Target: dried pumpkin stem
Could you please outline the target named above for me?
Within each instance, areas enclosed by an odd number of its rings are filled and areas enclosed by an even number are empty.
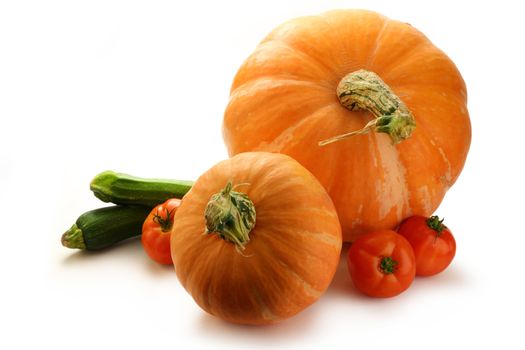
[[[230,180],[223,189],[211,197],[205,209],[206,234],[217,234],[220,238],[235,244],[237,248],[242,251],[250,239],[249,235],[256,222],[256,215],[255,206],[245,193],[234,191]]]
[[[354,135],[363,134],[373,131],[387,133],[395,144],[396,144],[410,137],[415,127],[415,120],[408,108],[403,102],[377,74],[366,70],[361,69],[345,76],[340,82],[337,88],[337,95],[341,104],[345,107],[352,111],[366,110],[372,113],[375,119],[371,121],[363,128],[359,130],[336,136],[318,143],[322,146],[345,139]]]

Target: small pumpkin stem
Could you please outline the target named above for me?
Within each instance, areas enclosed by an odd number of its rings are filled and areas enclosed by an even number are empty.
[[[396,144],[410,137],[416,125],[415,120],[411,113],[403,102],[377,74],[367,70],[361,69],[345,76],[340,82],[336,90],[340,103],[351,111],[366,110],[370,112],[374,115],[375,119],[370,122],[362,129],[344,134],[336,136],[318,143],[322,146],[345,139],[354,135],[363,134],[373,131],[387,133],[395,144]]]
[[[217,234],[222,239],[234,243],[239,250],[244,250],[246,245],[250,239],[249,234],[255,225],[256,219],[256,215],[255,206],[245,193],[234,191],[230,180],[220,192],[213,195],[210,199],[205,210],[206,230],[206,234]]]

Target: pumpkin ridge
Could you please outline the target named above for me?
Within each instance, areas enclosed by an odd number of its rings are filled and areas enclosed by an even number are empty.
[[[259,243],[265,246],[264,252],[270,252],[270,257],[277,262],[280,266],[284,267],[287,274],[297,281],[303,288],[303,292],[309,297],[315,300],[319,298],[323,294],[323,290],[319,290],[314,287],[302,277],[283,260],[282,261],[281,254],[276,253],[275,249],[271,249],[266,242],[262,241],[263,242]]]
[[[314,287],[303,278],[296,272],[287,264],[283,261],[279,259],[279,264],[284,267],[287,272],[288,270],[288,274],[298,281],[299,283],[303,288],[303,292],[309,297],[314,299],[315,300],[319,298],[320,298],[323,293],[323,292],[319,290]]]
[[[299,138],[295,138],[301,143],[302,141],[304,146],[303,150],[309,149],[313,152],[317,152],[321,156],[325,157],[324,167],[328,168],[341,164],[345,164],[348,160],[341,156],[342,150],[347,148],[333,147],[329,147],[323,148],[319,147],[316,140],[321,140],[329,135],[333,134],[333,130],[337,130],[340,123],[347,124],[350,119],[362,124],[365,119],[369,117],[362,112],[350,112],[340,106],[339,102],[328,103],[307,115],[308,120],[301,120],[289,127],[283,130],[279,136],[278,144],[274,144],[275,140],[260,144],[259,147],[264,148],[265,151],[279,152],[291,155],[297,159],[304,166],[308,166],[299,154],[290,154],[288,149],[281,146],[280,143],[284,143],[286,147],[290,147],[290,142],[286,143],[287,139],[281,135],[288,130],[298,130]],[[330,193],[333,186],[338,182],[333,180],[336,176],[336,172],[330,172],[321,176],[318,172],[317,177],[327,192]],[[301,138],[312,139],[314,141],[305,145]],[[339,114],[339,116],[334,115]]]
[[[263,294],[259,293],[259,287],[264,288],[267,284],[271,284],[275,288],[280,287],[282,292],[287,291],[290,286],[289,280],[291,279],[288,266],[282,262],[280,258],[273,250],[269,249],[263,240],[257,241],[258,246],[256,258],[260,260],[256,263],[252,264],[252,271],[254,276],[264,276],[264,278],[258,278],[256,283],[253,283],[250,289],[251,295],[256,301],[256,304],[263,319],[273,322],[277,322],[283,318],[276,315],[276,313],[283,314],[283,312],[277,309],[287,308],[287,312],[283,316],[285,318],[296,314],[300,310],[311,304],[310,302],[304,305],[304,298],[294,299],[293,294],[285,293],[286,299],[279,298],[272,295],[267,295],[268,299],[263,298]],[[303,293],[305,284],[301,283],[302,279],[297,279],[297,284],[303,287]],[[293,305],[290,314],[290,304]],[[287,274],[283,277],[283,271]],[[288,301],[285,305],[284,300]],[[278,271],[275,270],[279,267]]]
[[[211,277],[207,282],[207,288],[205,287],[207,291],[206,293],[202,293],[207,297],[202,301],[205,302],[204,306],[209,310],[212,310],[213,306],[213,297],[214,287],[216,283],[221,283],[221,281],[217,282],[218,277],[221,276],[219,272],[222,267],[221,264],[214,264],[213,268],[212,268],[210,273]],[[217,256],[221,256],[225,253],[222,252],[225,246],[221,245],[215,255]],[[236,266],[232,264],[232,270]],[[212,260],[214,259],[209,258]]]
[[[382,27],[379,31],[375,39],[375,44],[369,55],[367,62],[367,63],[363,66],[367,68],[372,66],[372,63],[380,46],[381,40],[382,37],[385,32],[391,21],[390,19],[386,18],[385,19]]]
[[[403,72],[402,66],[407,63],[398,63],[400,62],[404,62],[407,56],[414,55],[415,50],[423,50],[423,45],[425,48],[429,46],[422,40],[412,46],[410,50],[406,50],[400,55],[394,57],[386,63],[381,63],[381,70],[375,73],[380,74],[381,78],[391,87],[393,91],[397,94],[396,89],[401,83],[397,80],[395,84],[391,83],[391,82],[399,79],[397,78],[394,79],[390,76],[398,70]],[[372,59],[370,62],[370,67],[375,67],[377,64],[374,59],[378,57],[372,57]],[[429,82],[430,84],[434,84],[434,82]],[[393,66],[396,69],[392,69]],[[421,85],[420,83],[417,85]]]
[[[331,81],[336,82],[336,78],[332,70],[328,69],[326,65],[322,65],[319,60],[312,59],[313,57],[303,51],[296,50],[289,44],[283,40],[278,38],[274,39],[270,38],[259,43],[255,50],[242,65],[234,78],[230,89],[230,93],[237,88],[246,82],[260,76],[276,76],[280,75],[297,77],[298,80],[307,80],[316,82],[320,78],[330,76]]]
[[[265,90],[269,88],[261,83],[268,82],[272,83],[279,82],[274,85],[270,87],[277,87],[288,84],[295,85],[303,85],[313,87],[317,89],[322,89],[318,83],[306,80],[297,79],[288,77],[281,77],[278,75],[269,75],[267,76],[259,76],[253,79],[248,80],[234,89],[231,94],[230,100],[235,97],[239,94],[244,93],[240,90],[250,89],[250,93],[252,89],[258,90],[260,85],[260,89]]]
[[[412,204],[412,198],[409,199],[411,203],[410,207],[417,211],[415,213],[422,215],[430,215],[442,200],[446,191],[450,187],[447,182],[442,180],[442,177],[451,170],[445,160],[449,162],[445,155],[440,153],[438,144],[431,133],[429,133],[429,129],[425,123],[418,123],[418,135],[412,139],[416,142],[427,142],[431,147],[419,148],[419,152],[421,152],[425,149],[429,149],[431,153],[425,152],[427,159],[431,159],[435,162],[441,160],[439,167],[447,169],[444,174],[439,174],[437,177],[439,178],[442,188],[439,188],[440,196],[435,193],[430,193],[429,190],[428,185],[423,187],[416,187],[417,185],[413,182],[408,182],[408,187],[409,193],[415,193],[415,196],[419,198],[415,204]],[[408,170],[412,166],[409,158],[405,159],[402,157],[401,161]],[[424,212],[419,212],[422,208]]]
[[[442,183],[445,187],[445,191],[452,186],[454,180],[452,172],[452,165],[440,142],[433,132],[433,128],[428,126],[423,122],[421,125],[421,130],[425,137],[433,147],[434,150],[437,151],[436,153],[440,155],[444,165],[446,169],[444,174],[440,175],[439,177]]]
[[[319,109],[318,104],[324,105],[329,99],[329,95],[328,90],[317,84],[309,82],[285,79],[259,78],[247,82],[239,88],[232,92],[223,123],[223,135],[226,139],[230,138],[231,129],[235,129],[235,132],[249,135],[255,131],[253,129],[256,124],[252,122],[244,122],[247,120],[257,120],[257,115],[266,112],[265,104],[273,104],[271,108],[275,111],[270,120],[277,122],[271,124],[273,128],[267,141],[268,144],[273,141],[276,135],[282,132],[288,127],[301,118],[296,112],[300,110],[305,114],[309,112],[312,113]],[[284,108],[275,105],[278,95],[283,91],[288,94],[286,91],[294,91],[300,90],[301,94],[296,92],[289,95],[290,99],[294,101],[300,101],[302,94],[314,94],[317,96],[314,100],[306,101],[305,105],[301,106],[294,105]],[[257,144],[250,142],[248,137],[242,145],[235,145],[234,149],[240,147],[245,148],[267,150],[261,148],[262,143],[266,137]],[[250,109],[253,113],[246,114],[241,112],[247,108],[244,101],[258,95],[259,97],[256,104],[249,104]],[[236,111],[235,113],[228,113],[232,109]],[[229,152],[233,151],[230,147]],[[268,123],[269,119],[264,122]],[[282,117],[286,115],[286,119]]]
[[[431,125],[430,128],[425,120],[418,123],[419,133],[423,134],[423,138],[429,140],[429,143],[435,148],[437,152],[441,157],[443,161],[447,168],[447,172],[449,172],[452,177],[452,165],[449,160],[448,157],[442,147],[441,143],[434,133],[434,129]],[[436,157],[430,158],[435,159]]]
[[[410,50],[405,50],[402,54],[380,62],[381,69],[380,74],[384,81],[401,97],[396,90],[400,88],[405,89],[417,89],[421,88],[422,82],[419,80],[407,80],[401,78],[407,70],[414,69],[415,62],[420,61],[424,58],[433,57],[431,58],[439,57],[439,62],[434,61],[426,65],[424,69],[427,71],[435,71],[438,69],[428,69],[428,67],[438,66],[441,71],[447,65],[447,72],[441,72],[441,75],[450,77],[452,72],[456,74],[463,91],[466,92],[465,84],[454,62],[453,63],[446,53],[437,47],[422,33],[418,31],[420,37],[418,41],[411,46]],[[428,89],[441,92],[445,91],[454,97],[458,92],[457,87],[448,80],[432,79],[424,82]],[[374,61],[371,66],[378,65]],[[413,76],[419,77],[418,74]]]
[[[377,61],[383,47],[383,45],[379,43],[375,46],[375,50],[367,63],[371,70],[380,75],[383,80],[394,90],[397,83],[392,85],[392,81],[398,80],[396,78],[392,79],[390,75],[392,72],[401,71],[406,71],[406,69],[400,69],[403,65],[408,64],[406,59],[409,55],[413,55],[416,53],[424,53],[425,56],[431,54],[427,52],[430,49],[437,49],[439,53],[444,55],[444,53],[433,45],[427,37],[421,32],[408,24],[396,20],[388,19],[388,25],[382,29],[381,36],[376,39],[378,41],[392,30],[396,30],[398,25],[407,28],[404,26],[410,26],[410,34],[418,35],[413,37],[416,39],[415,42],[411,42],[411,46],[400,53],[396,52],[388,51],[388,59],[383,59],[379,62]],[[403,34],[397,34],[396,37],[402,37]]]
[[[337,217],[336,213],[331,211],[332,210],[326,210],[326,208],[317,207],[313,208],[303,207],[302,209],[301,207],[301,212],[306,213],[310,213],[307,215],[312,216],[319,216],[325,218],[337,218]],[[275,219],[281,219],[285,220],[288,218],[292,218],[296,216],[296,214],[290,214],[282,215],[282,213],[274,213],[270,216]],[[267,219],[263,217],[264,214],[260,214],[260,217]]]
[[[274,37],[267,41],[268,42],[272,41],[276,41],[286,46],[292,50],[299,52],[306,57],[309,57],[310,61],[324,68],[324,70],[330,72],[333,77],[334,81],[336,81],[338,77],[338,76],[337,72],[323,62],[316,58],[315,58],[302,50],[298,47],[296,47],[287,42],[282,38],[278,37]]]
[[[287,143],[289,140],[286,138],[294,134],[292,133],[302,126],[311,123],[314,119],[314,117],[323,118],[324,116],[318,114],[321,114],[323,110],[331,108],[340,104],[335,101],[333,103],[327,104],[311,113],[298,120],[298,121],[287,128],[282,130],[271,142],[265,145],[265,149],[271,150],[273,152],[278,152],[284,147],[283,143]]]
[[[181,281],[185,287],[188,292],[193,295],[193,289],[196,288],[198,289],[198,284],[197,282],[201,280],[200,275],[203,271],[207,271],[206,266],[210,266],[213,265],[211,260],[208,260],[209,252],[210,247],[205,247],[205,249],[200,248],[198,249],[193,249],[192,246],[198,246],[199,242],[195,240],[191,246],[186,247],[185,251],[181,252],[181,253],[186,259],[180,261],[183,261],[187,259],[187,254],[193,252],[197,251],[197,253],[191,255],[194,258],[189,260],[194,261],[206,261],[206,264],[200,265],[202,269],[190,268],[186,267],[183,272],[183,274],[178,273],[185,278]],[[189,264],[183,263],[182,266],[192,266]],[[212,285],[208,281],[208,287]],[[206,252],[205,256],[202,255]]]
[[[439,178],[443,182],[447,189],[451,187],[452,185],[453,180],[452,173],[452,166],[445,153],[445,152],[442,147],[435,144],[434,140],[431,140],[431,144],[435,146],[442,157],[443,160],[447,167],[446,173]]]
[[[256,286],[257,285],[253,285],[251,290],[252,294],[260,308],[261,317],[266,321],[274,322],[278,322],[282,318],[274,314],[268,305],[263,299]]]
[[[325,12],[326,13],[319,14],[318,17],[323,20],[323,21],[330,29],[333,34],[334,35],[338,38],[340,42],[344,42],[336,29],[334,27],[328,20],[326,17],[327,13]],[[343,51],[343,57],[349,57],[345,46],[340,44],[339,48]],[[338,81],[340,80],[341,76],[341,72],[337,72],[336,74]]]
[[[282,233],[286,233],[286,229],[274,226],[270,229],[266,229],[258,233],[259,239],[259,244],[265,244],[263,245],[268,246],[267,242],[262,243],[260,242],[269,239],[271,239],[274,244],[278,246],[283,247],[283,250],[292,251],[296,251],[300,248],[306,252],[310,252],[312,248],[307,246],[312,245],[310,244],[306,243],[301,245],[297,242],[289,242],[289,237],[283,237]],[[312,231],[308,231],[305,229],[300,230],[300,234],[296,232],[299,237],[305,237],[312,240],[325,243],[328,247],[332,246],[332,241],[329,237],[325,240],[321,240],[317,237],[322,233],[318,231],[316,234],[312,234]],[[336,245],[332,247],[339,250],[341,249],[338,239],[334,237]],[[312,254],[310,255],[321,262],[323,262],[323,257]],[[253,235],[256,236],[257,232]],[[272,251],[276,251],[273,248]],[[329,236],[333,237],[332,235]]]
[[[462,94],[462,96],[448,95],[451,93],[444,93],[449,103],[444,103],[446,109],[451,109],[455,106],[463,106],[454,114],[447,114],[454,117],[445,122],[436,115],[433,119],[427,118],[423,118],[421,122],[424,134],[437,149],[438,153],[440,148],[443,152],[445,165],[451,164],[451,171],[449,185],[453,185],[461,172],[470,146],[471,128],[468,111],[466,108],[466,96]],[[455,134],[462,135],[468,142],[460,142],[459,137],[449,138]],[[433,98],[434,94],[430,94],[429,98]],[[442,137],[447,134],[448,137]],[[416,100],[415,104],[419,104]],[[464,155],[459,157],[457,155]]]
[[[215,259],[212,267],[204,267],[204,272],[209,272],[210,278],[207,291],[203,289],[202,284],[196,293],[190,293],[201,307],[213,315],[229,320],[237,317],[238,311],[248,308],[250,311],[242,316],[250,318],[253,313],[257,314],[258,303],[253,300],[251,292],[252,286],[245,283],[245,280],[255,279],[257,275],[250,267],[257,263],[245,261],[248,259],[254,259],[254,256],[248,257],[240,255],[236,250],[230,248],[230,252],[218,252]],[[205,304],[200,302],[205,297],[208,304],[207,310]],[[241,322],[247,322],[244,318]]]
[[[431,88],[437,91],[449,93],[450,95],[457,94],[457,89],[450,86],[450,83],[445,82],[436,80],[431,82],[427,82],[429,89]],[[399,88],[405,89],[409,88],[410,89],[417,89],[421,84],[421,82],[411,81],[413,82],[397,82],[395,88],[396,89],[401,89]],[[464,103],[467,102],[465,97]],[[400,93],[399,96],[403,96]]]
[[[340,243],[338,238],[334,236],[330,233],[322,231],[311,231],[306,229],[300,230],[300,234],[312,239],[318,242],[323,243],[336,249],[340,249]],[[297,245],[288,245],[289,249],[297,249]],[[284,231],[281,229],[274,229],[274,231]],[[272,236],[274,240],[278,240],[273,236]],[[282,243],[286,243],[283,239]]]
[[[390,19],[375,11],[367,10],[333,10],[331,11],[327,11],[319,15],[326,24],[331,29],[335,36],[339,38],[338,41],[340,43],[338,56],[344,58],[345,60],[349,58],[355,58],[349,54],[348,49],[345,43],[348,39],[340,33],[340,30],[333,26],[338,24],[335,24],[329,21],[335,16],[343,14],[346,15],[355,13],[359,12],[362,16],[370,16],[383,20],[383,26],[385,21],[390,21]],[[366,68],[366,62],[360,64],[352,69],[347,69],[349,64],[340,64],[341,67],[345,65],[346,71],[338,71],[338,80],[335,84],[339,83],[340,79],[351,72],[359,69]],[[384,29],[382,26],[380,31]]]
[[[389,210],[385,207],[379,206],[378,218],[382,219],[388,215],[391,210],[397,207],[396,212],[396,218],[398,222],[403,219],[403,213],[408,211],[410,211],[410,193],[406,176],[406,167],[401,161],[399,151],[399,149],[384,138],[380,138],[378,134],[373,134],[372,138],[376,154],[373,158],[378,159],[386,180],[383,185],[387,181],[393,181],[392,171],[397,174],[398,184],[399,186],[385,186],[392,188],[399,188],[400,192],[397,194],[391,191],[390,194],[389,203],[396,203],[396,205],[390,205]],[[388,161],[394,159],[390,162]]]
[[[330,245],[337,249],[340,249],[340,243],[338,239],[332,235],[326,232],[310,231],[302,231],[302,233],[309,236],[310,237],[315,238],[316,241],[326,243],[324,244]]]
[[[297,49],[287,42],[280,38],[273,38],[269,40],[261,43],[260,42],[259,47],[272,44],[275,45],[279,45],[285,48],[298,57],[303,60],[308,61],[313,65],[323,70],[324,73],[328,73],[331,77],[331,79],[327,79],[323,81],[313,81],[297,75],[287,74],[297,80],[302,81],[308,81],[316,84],[317,85],[325,85],[326,88],[331,91],[333,90],[333,84],[337,81],[338,77],[334,71],[325,64],[319,60],[301,50]],[[266,76],[278,77],[282,74],[269,74]],[[270,51],[263,48],[261,48],[262,51]],[[322,76],[327,74],[318,74]],[[285,73],[281,75],[286,76]],[[252,80],[251,78],[246,81]],[[328,81],[334,81],[330,83]]]
[[[230,100],[237,93],[239,93],[239,91],[247,88],[251,90],[253,87],[250,85],[256,86],[256,85],[266,81],[269,82],[281,82],[283,86],[286,84],[310,86],[315,88],[320,89],[324,88],[332,92],[333,87],[328,85],[324,85],[310,80],[301,78],[294,75],[276,74],[274,75],[270,74],[267,75],[261,75],[247,80],[241,84],[231,91]],[[275,84],[278,86],[280,84]]]

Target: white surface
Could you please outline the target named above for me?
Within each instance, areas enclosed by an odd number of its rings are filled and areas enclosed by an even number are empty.
[[[322,1],[196,2],[152,1],[3,1],[0,5],[0,214],[2,219],[0,257],[2,288],[0,292],[1,349],[51,348],[55,349],[160,348],[314,348],[327,347],[411,349],[480,348],[523,348],[522,328],[525,309],[523,279],[525,233],[523,222],[523,122],[524,55],[522,10],[506,1],[479,3],[466,2]],[[335,8],[369,8],[415,25],[455,61],[467,82],[473,130],[472,148],[463,173],[438,210],[453,230],[458,244],[457,258],[446,272],[433,278],[418,278],[408,291],[393,299],[379,300],[363,297],[354,290],[343,265],[322,300],[294,318],[273,327],[244,327],[225,323],[202,312],[178,282],[172,269],[151,263],[136,240],[101,253],[87,254],[62,248],[58,239],[80,213],[101,205],[89,192],[88,183],[96,173],[108,169],[145,176],[193,179],[226,155],[221,133],[222,114],[227,102],[230,84],[238,67],[265,34],[285,19]]]

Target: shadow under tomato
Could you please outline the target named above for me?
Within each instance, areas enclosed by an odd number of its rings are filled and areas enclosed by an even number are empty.
[[[384,307],[390,303],[392,303],[392,299],[396,299],[399,300],[403,298],[398,296],[391,298],[376,298],[368,296],[361,292],[355,287],[348,270],[347,261],[348,253],[351,243],[344,243],[341,253],[339,264],[331,284],[323,297],[329,299],[334,299],[338,302],[343,301],[346,306],[351,305],[355,305],[361,307],[379,308]]]
[[[431,290],[434,294],[436,289],[442,288],[445,289],[452,288],[457,290],[457,288],[469,285],[472,285],[473,281],[469,279],[468,275],[463,271],[462,267],[453,263],[443,271],[435,275],[431,276],[416,276],[415,280],[413,284],[419,291]]]
[[[157,263],[147,256],[147,255],[144,251],[144,264],[147,270],[152,274],[158,276],[163,276],[167,274],[173,275],[175,272],[173,265],[166,265]]]
[[[410,287],[400,295],[390,298],[373,298],[365,295],[358,290],[354,285],[348,271],[347,262],[348,251],[350,247],[350,243],[345,243],[342,249],[339,264],[335,274],[333,280],[324,297],[347,299],[352,302],[375,304],[379,303],[388,304],[391,299],[400,300],[405,298],[408,294],[426,292],[435,294],[436,290],[453,288],[454,289],[470,283],[467,276],[460,267],[455,265],[454,262],[445,270],[440,273],[433,276],[416,276]]]

